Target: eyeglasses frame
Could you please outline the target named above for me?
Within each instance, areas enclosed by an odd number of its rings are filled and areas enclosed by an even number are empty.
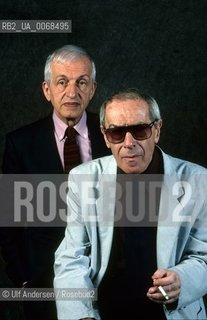
[[[132,135],[135,140],[140,141],[146,140],[150,138],[152,135],[152,127],[153,127],[155,123],[159,121],[159,119],[155,119],[155,120],[148,124],[140,124],[125,126],[119,126],[111,128],[107,128],[107,130],[104,126],[103,129],[103,130],[106,136],[108,141],[113,144],[115,144],[122,143],[124,140],[127,132],[128,132]],[[107,131],[110,129],[119,128],[121,127],[126,129],[125,134],[123,138],[123,140],[117,142],[113,142],[109,140],[107,136]],[[133,131],[132,130],[130,131],[130,128],[136,127],[137,126],[142,126],[146,128],[150,128],[150,133],[149,137],[141,139],[137,139],[133,134]],[[129,129],[129,131],[127,130],[127,126]]]

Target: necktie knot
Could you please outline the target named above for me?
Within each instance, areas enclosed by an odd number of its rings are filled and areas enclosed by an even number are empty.
[[[73,127],[67,127],[67,129],[65,131],[65,137],[69,139],[74,139],[78,133],[77,132]]]

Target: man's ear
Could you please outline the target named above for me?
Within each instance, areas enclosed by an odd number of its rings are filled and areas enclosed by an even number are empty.
[[[44,95],[48,101],[51,101],[50,93],[50,89],[49,85],[47,81],[44,81],[42,84],[42,88]]]
[[[160,136],[161,129],[162,125],[162,120],[161,119],[159,120],[158,121],[155,125],[156,132],[155,139],[155,143],[157,144],[159,140]]]
[[[100,128],[102,133],[104,137],[105,143],[107,147],[108,148],[109,148],[110,150],[111,146],[106,137],[103,125],[101,125]]]
[[[97,85],[96,81],[93,81],[93,83],[90,94],[90,101],[94,95],[95,91],[96,91]]]

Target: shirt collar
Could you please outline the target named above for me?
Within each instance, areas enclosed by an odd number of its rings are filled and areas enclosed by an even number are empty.
[[[65,135],[65,131],[67,127],[67,125],[57,116],[55,112],[53,112],[53,119],[55,131],[55,133],[59,141],[62,141],[63,140]]]
[[[58,117],[54,111],[53,112],[53,120],[54,124],[55,132],[59,141],[61,141],[63,140],[65,135],[65,131],[67,127],[67,125]],[[84,138],[87,138],[88,136],[88,132],[86,122],[87,118],[85,110],[81,118],[77,124],[74,127],[78,133],[78,134]]]
[[[87,116],[85,110],[80,120],[79,121],[74,127],[80,136],[86,139],[88,136],[87,121]]]

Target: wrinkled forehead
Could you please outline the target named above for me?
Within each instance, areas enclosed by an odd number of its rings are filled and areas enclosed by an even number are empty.
[[[147,102],[141,99],[132,99],[120,100],[116,99],[106,105],[105,116],[106,124],[108,124],[108,126],[117,125],[127,125],[141,123],[147,123],[150,121],[149,108]]]
[[[86,74],[89,76],[91,76],[92,70],[92,66],[91,62],[87,57],[83,56],[74,58],[69,59],[65,59],[57,60],[52,61],[51,66],[51,71],[54,72],[58,72],[64,70],[68,72],[72,71],[74,72],[78,72]]]
[[[79,61],[79,62],[87,64],[92,65],[92,63],[88,57],[84,55],[80,54],[81,55],[70,54],[66,54],[61,56],[56,56],[52,59],[51,63],[57,63],[68,64]]]

